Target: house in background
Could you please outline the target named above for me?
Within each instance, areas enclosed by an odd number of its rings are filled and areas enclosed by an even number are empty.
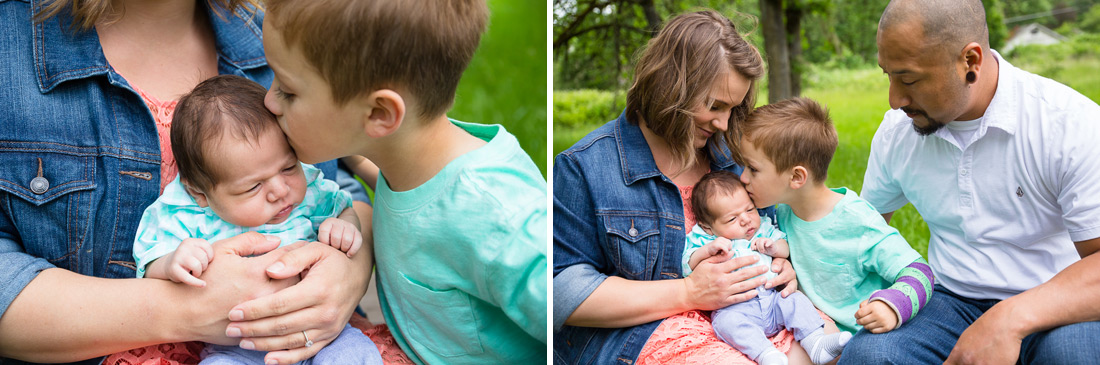
[[[1009,53],[1012,49],[1018,46],[1035,44],[1046,45],[1059,43],[1066,40],[1067,38],[1048,28],[1038,23],[1033,23],[1015,29],[1003,47],[999,51],[1005,54]]]

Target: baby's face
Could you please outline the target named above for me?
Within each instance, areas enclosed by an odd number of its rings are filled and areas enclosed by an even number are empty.
[[[303,201],[307,184],[301,165],[282,132],[277,127],[270,127],[261,134],[258,140],[246,141],[226,132],[208,154],[214,161],[212,167],[221,173],[221,177],[205,195],[207,203],[220,218],[230,223],[247,227],[255,227],[266,224],[278,224],[286,221],[294,207]]]
[[[731,193],[721,193],[709,198],[708,202],[710,211],[718,214],[716,219],[712,222],[709,233],[729,239],[750,239],[760,227],[760,217],[755,206],[744,189],[739,189]]]

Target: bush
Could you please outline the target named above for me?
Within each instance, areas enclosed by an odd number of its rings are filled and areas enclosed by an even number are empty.
[[[625,107],[625,92],[616,92],[586,89],[587,90],[557,91],[553,92],[553,124],[555,128],[562,127],[570,128],[594,124],[602,124],[617,117]]]

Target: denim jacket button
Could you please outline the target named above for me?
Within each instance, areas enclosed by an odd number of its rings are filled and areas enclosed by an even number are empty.
[[[634,237],[636,237],[638,234],[637,228],[631,227],[628,231],[629,236]]]
[[[43,177],[39,176],[34,178],[30,181],[30,190],[36,194],[41,194],[47,191],[49,187],[49,181]]]

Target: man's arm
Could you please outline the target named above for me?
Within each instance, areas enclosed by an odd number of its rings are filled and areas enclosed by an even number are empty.
[[[886,223],[889,224],[890,221],[894,212],[890,212],[888,213],[883,213],[882,216]]]
[[[255,257],[243,257],[276,248],[279,241],[269,242],[259,234],[251,233],[224,240],[214,245],[216,258],[204,274],[210,281],[206,288],[196,288],[163,280],[135,279],[108,279],[86,276],[56,268],[44,270],[23,289],[0,319],[0,356],[35,362],[72,362],[157,343],[199,340],[230,345],[236,342],[224,336],[228,310],[248,298],[274,291],[289,284],[269,281],[263,270],[283,252],[278,251]]]
[[[979,360],[991,363],[1015,363],[1018,356],[1022,339],[1031,334],[1070,324],[1100,320],[1100,307],[1095,304],[1100,301],[1100,255],[1090,254],[1060,272],[1047,282],[1003,301],[994,306],[964,331],[946,363],[975,363]],[[1100,245],[1100,237],[1076,243],[1080,252],[1095,252]]]

